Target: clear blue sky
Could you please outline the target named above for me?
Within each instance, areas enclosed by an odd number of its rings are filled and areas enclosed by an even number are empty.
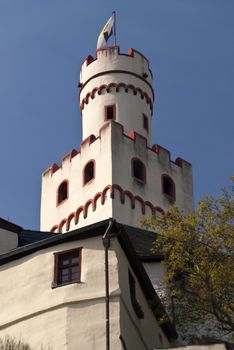
[[[158,143],[170,150],[174,159],[179,156],[193,163],[195,199],[196,203],[199,197],[208,193],[218,196],[220,187],[228,183],[229,176],[234,172],[234,15],[234,0],[175,0],[117,1],[101,0],[97,1],[65,0],[0,0],[0,107],[1,129],[0,145],[1,155],[0,188],[0,216],[10,220],[26,228],[39,229],[41,173],[53,162],[60,162],[60,158],[73,148],[78,148],[81,140],[81,121],[77,99],[80,64],[89,53],[94,55],[98,34],[113,10],[117,10],[117,41],[124,53],[130,46],[144,53],[150,61],[154,76],[154,86],[156,94],[156,102],[154,108],[154,143]]]

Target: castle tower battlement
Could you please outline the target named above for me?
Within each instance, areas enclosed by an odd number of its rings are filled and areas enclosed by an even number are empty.
[[[119,47],[109,47],[97,50],[97,55],[96,59],[90,56],[85,60],[81,68],[80,77],[80,107],[82,115],[83,139],[92,134],[96,135],[103,124],[109,120],[113,119],[122,124],[126,133],[133,129],[147,138],[148,143],[151,144],[151,121],[154,97],[154,92],[152,86],[152,73],[149,67],[149,61],[141,54],[137,51],[132,49],[128,49],[128,54],[120,54]]]
[[[168,150],[158,145],[151,145],[152,126],[151,122],[154,96],[152,86],[152,74],[150,70],[148,60],[136,50],[130,49],[127,54],[120,54],[118,47],[109,47],[97,51],[96,60],[89,55],[82,65],[80,76],[80,102],[82,117],[83,136],[79,151],[73,150],[63,157],[60,165],[53,164],[43,173],[42,180],[41,211],[41,230],[63,233],[73,229],[91,224],[111,217],[122,223],[140,227],[140,218],[163,214],[170,204],[175,204],[185,212],[193,211],[193,192],[192,165],[180,158],[172,161]]]

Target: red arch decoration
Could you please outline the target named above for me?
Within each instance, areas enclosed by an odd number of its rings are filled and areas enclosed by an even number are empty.
[[[135,209],[135,197],[134,196],[130,191],[126,190],[124,192],[125,196],[129,197],[131,202],[131,208],[134,209]]]
[[[83,213],[84,219],[87,217],[88,211],[89,206],[92,204],[93,200],[91,199],[87,201],[84,206],[84,212],[83,210],[84,215]]]
[[[73,211],[68,217],[66,221],[66,231],[68,231],[70,227],[70,224],[71,220],[75,218],[75,214]]]
[[[67,220],[65,219],[64,219],[59,223],[58,228],[58,232],[62,232],[62,229],[64,225],[65,225]]]
[[[66,225],[66,231],[70,230],[70,224],[73,218],[75,226],[78,224],[81,213],[83,213],[84,220],[88,215],[88,209],[92,204],[92,210],[95,211],[97,207],[97,200],[101,197],[101,204],[104,205],[106,200],[106,196],[109,190],[110,194],[110,198],[115,198],[115,194],[116,190],[119,194],[119,197],[122,204],[125,203],[125,197],[127,196],[130,200],[131,205],[131,209],[135,209],[135,203],[136,201],[140,202],[142,215],[145,215],[146,210],[146,206],[150,208],[153,216],[159,212],[164,215],[164,210],[158,206],[154,206],[151,202],[142,200],[144,199],[137,195],[135,196],[132,192],[128,190],[124,190],[121,186],[117,184],[108,185],[100,192],[96,193],[93,199],[89,199],[84,205],[77,208],[75,212],[70,213],[68,217],[63,219],[59,224],[52,227],[50,231],[59,233],[62,232],[63,226]]]
[[[99,192],[96,194],[95,195],[93,199],[92,204],[93,211],[97,210],[96,209],[97,204],[97,200],[101,197],[102,193],[103,192]]]
[[[145,206],[148,206],[151,210],[152,215],[155,215],[155,209],[152,203],[148,201],[145,201]]]
[[[151,99],[147,93],[142,90],[142,89],[131,84],[126,84],[122,82],[120,83],[113,83],[107,84],[109,85],[104,84],[99,87],[95,87],[91,92],[88,92],[81,102],[80,106],[81,112],[84,108],[84,105],[89,103],[89,99],[91,96],[91,99],[95,98],[96,93],[101,94],[104,89],[108,93],[109,93],[111,88],[115,86],[116,92],[119,92],[120,88],[122,87],[127,94],[128,90],[132,90],[134,95],[137,95],[138,92],[142,100],[143,99],[145,98],[147,104],[150,104],[150,108],[152,112],[153,106],[153,104]]]
[[[75,225],[77,225],[79,221],[79,216],[80,214],[83,210],[84,209],[83,206],[79,206],[75,212]]]
[[[51,229],[50,232],[55,233],[58,228],[58,225],[54,225]]]

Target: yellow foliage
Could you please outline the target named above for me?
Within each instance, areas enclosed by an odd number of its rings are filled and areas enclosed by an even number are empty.
[[[157,232],[157,238],[153,247],[153,251],[160,251],[164,256],[163,264],[167,267],[166,281],[169,288],[171,298],[177,298],[177,305],[183,305],[185,312],[189,312],[191,317],[198,318],[216,319],[223,330],[234,332],[234,326],[234,209],[234,192],[233,185],[231,190],[223,189],[220,198],[216,199],[210,196],[201,199],[196,212],[186,215],[175,206],[171,206],[164,216],[154,216],[149,219],[142,221],[142,225]],[[234,185],[234,174],[231,179]]]

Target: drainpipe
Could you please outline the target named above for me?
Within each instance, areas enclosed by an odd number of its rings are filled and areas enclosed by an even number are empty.
[[[108,226],[102,238],[103,240],[103,245],[105,249],[105,291],[106,311],[106,350],[110,350],[110,321],[109,302],[110,304],[109,297],[109,269],[108,254],[108,250],[110,246],[110,238],[109,234],[113,225],[113,220],[110,219]]]

